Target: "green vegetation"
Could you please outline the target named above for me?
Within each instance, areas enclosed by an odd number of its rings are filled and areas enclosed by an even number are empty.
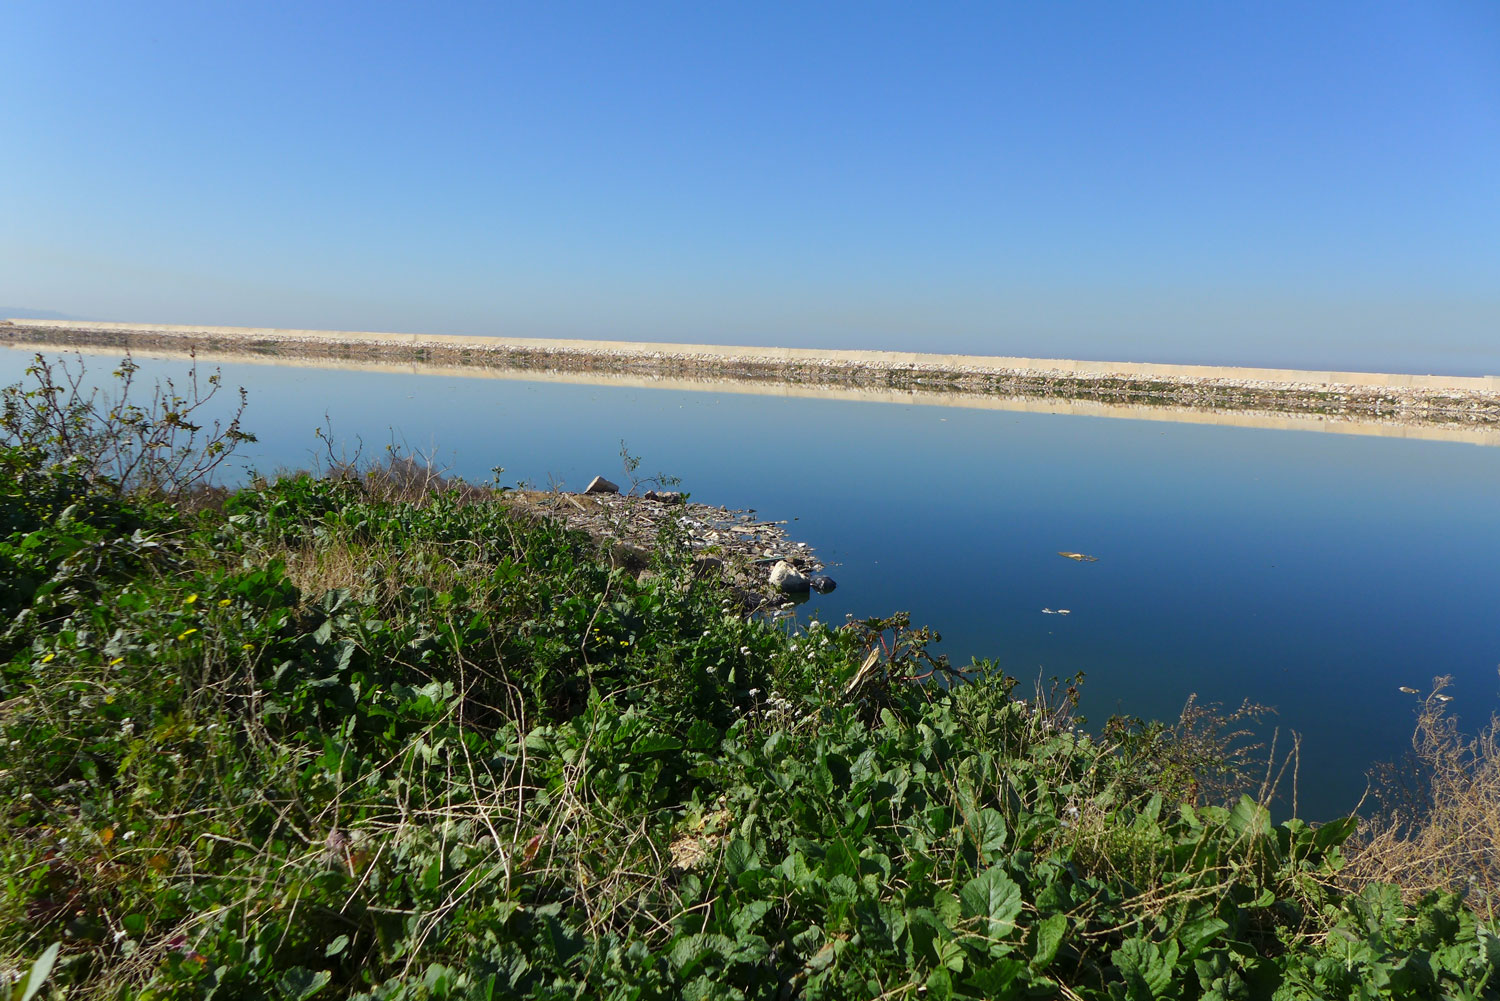
[[[14,998],[380,998],[1474,998],[1494,995],[1500,940],[1459,894],[1444,888],[1412,900],[1375,879],[1353,892],[1339,882],[1352,822],[1277,824],[1252,797],[1193,803],[1234,769],[1221,744],[1158,727],[1118,727],[1096,739],[1070,725],[1067,701],[1016,701],[1012,681],[978,663],[963,685],[901,617],[832,627],[746,620],[721,585],[697,575],[679,536],[666,532],[648,575],[616,569],[589,539],[515,512],[499,493],[416,475],[408,463],[327,476],[291,475],[220,497],[202,493],[200,476],[159,477],[127,490],[15,410],[0,463],[0,837],[0,969],[12,973]]]

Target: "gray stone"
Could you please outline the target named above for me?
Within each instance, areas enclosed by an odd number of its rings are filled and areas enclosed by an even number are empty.
[[[609,548],[609,556],[612,567],[619,569],[624,569],[632,573],[638,573],[649,565],[650,555],[647,551],[639,547],[625,543],[616,543]]]
[[[644,500],[654,501],[666,504],[679,504],[684,503],[685,499],[682,493],[677,491],[666,491],[648,490],[643,495]]]
[[[588,485],[583,492],[586,494],[609,493],[614,494],[620,493],[618,485],[600,476],[596,476]]]
[[[782,560],[776,563],[769,574],[769,583],[783,592],[789,594],[797,594],[809,592],[810,586],[808,579],[786,561]]]

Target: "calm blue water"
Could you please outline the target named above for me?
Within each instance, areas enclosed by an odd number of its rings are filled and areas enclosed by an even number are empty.
[[[1096,723],[1114,712],[1173,719],[1189,695],[1236,705],[1245,698],[1277,707],[1276,725],[1302,733],[1300,813],[1324,819],[1354,806],[1371,763],[1399,756],[1410,734],[1414,704],[1397,686],[1427,687],[1435,675],[1453,675],[1453,705],[1467,725],[1477,725],[1500,706],[1500,449],[1464,444],[939,407],[227,364],[224,380],[251,392],[246,426],[261,438],[248,456],[262,470],[307,464],[320,447],[312,433],[328,413],[339,437],[363,436],[366,456],[377,456],[393,435],[413,448],[432,449],[451,472],[481,481],[504,465],[503,481],[581,488],[597,472],[619,480],[621,438],[643,461],[641,473],[670,472],[698,499],[792,520],[793,537],[815,547],[841,586],[809,607],[830,622],[906,609],[944,635],[941,648],[957,663],[987,655],[1024,681],[1085,671],[1082,710]],[[17,380],[28,356],[0,351],[0,383]],[[184,363],[143,361],[143,376],[183,372]],[[1058,549],[1094,554],[1096,564],[1062,559]],[[1069,616],[1042,614],[1043,607],[1071,609]]]

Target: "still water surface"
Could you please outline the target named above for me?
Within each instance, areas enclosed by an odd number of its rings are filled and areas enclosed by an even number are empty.
[[[1397,758],[1409,738],[1415,702],[1397,687],[1427,688],[1435,675],[1453,675],[1452,705],[1472,728],[1500,706],[1500,449],[1468,444],[928,406],[226,363],[225,383],[250,390],[246,427],[261,439],[246,456],[261,471],[308,464],[319,445],[312,433],[329,414],[335,434],[378,456],[391,437],[435,454],[452,473],[483,481],[503,465],[502,482],[581,488],[596,473],[620,480],[622,438],[647,473],[669,472],[697,499],[792,520],[791,537],[813,545],[841,586],[803,611],[833,622],[902,610],[938,630],[954,663],[987,656],[1024,682],[1085,672],[1081,710],[1096,724],[1115,712],[1174,719],[1189,694],[1235,706],[1244,698],[1276,707],[1275,725],[1302,733],[1299,812],[1321,820],[1354,807],[1372,762]],[[0,351],[0,383],[19,380],[27,354]],[[142,359],[143,377],[183,373],[186,363]],[[1094,564],[1063,559],[1059,549],[1096,555]],[[90,359],[101,373],[110,359]]]

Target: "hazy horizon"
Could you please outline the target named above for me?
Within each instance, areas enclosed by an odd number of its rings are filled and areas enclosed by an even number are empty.
[[[252,9],[64,2],[7,8],[0,19],[14,45],[0,123],[12,151],[0,164],[0,299],[18,309],[121,321],[933,351],[1094,359],[1483,374],[1500,372],[1500,5],[1477,2],[998,7],[821,6],[815,9],[509,8],[260,5]]]

